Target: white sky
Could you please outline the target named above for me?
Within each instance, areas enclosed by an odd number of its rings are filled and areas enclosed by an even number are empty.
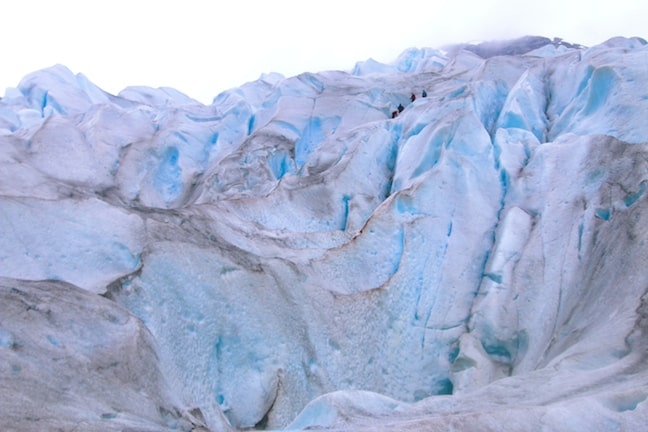
[[[286,76],[332,69],[351,70],[356,62],[372,58],[385,63],[393,61],[404,50],[411,47],[439,47],[451,43],[511,38],[526,35],[556,37],[590,46],[616,36],[640,36],[648,39],[648,0],[535,0],[318,0],[110,0],[8,0],[0,2],[0,95],[6,87],[15,87],[26,74],[58,63],[86,76],[99,87],[113,94],[130,85],[164,86],[173,87],[204,103],[209,103],[219,92],[259,78],[262,73],[278,72]]]

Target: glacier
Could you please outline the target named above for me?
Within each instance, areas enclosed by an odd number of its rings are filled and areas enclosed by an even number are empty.
[[[327,71],[288,77],[273,73],[220,94],[207,106],[171,88],[128,87],[117,95],[106,93],[84,76],[59,65],[29,74],[0,100],[0,429],[6,431],[76,430],[117,431],[308,429],[368,431],[643,430],[648,422],[648,204],[648,44],[641,38],[614,38],[592,48],[540,36],[514,40],[405,50],[391,65],[365,60],[348,71]],[[404,111],[391,118],[400,103]]]

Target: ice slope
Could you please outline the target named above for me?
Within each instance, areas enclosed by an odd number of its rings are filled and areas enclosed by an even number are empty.
[[[139,431],[190,430],[201,422],[187,413],[182,412],[173,404],[177,401],[167,387],[158,367],[152,337],[140,321],[127,311],[107,299],[65,283],[50,281],[34,282],[10,280],[2,278],[0,282],[0,298],[2,306],[0,321],[0,382],[1,404],[0,429],[7,431],[81,430],[88,431],[112,431],[135,430]]]
[[[353,430],[640,430],[648,421],[647,305],[648,301],[646,193],[648,186],[648,46],[644,40],[616,38],[591,48],[533,36],[515,41],[407,50],[391,65],[362,61],[350,72],[330,71],[287,78],[274,74],[220,94],[211,105],[202,105],[172,89],[130,88],[111,96],[61,65],[31,74],[0,100],[0,274],[9,290],[40,289],[39,311],[56,302],[61,319],[25,321],[31,306],[1,302],[0,337],[2,400],[18,395],[24,399],[0,405],[3,428],[20,430],[33,417],[62,428],[83,418],[92,427],[163,430],[177,428],[315,428]],[[70,318],[92,322],[101,313],[89,306],[95,303],[116,309],[143,340],[133,345],[133,334],[90,325],[81,334],[70,329]],[[102,364],[109,350],[129,359],[124,369],[160,373],[151,380],[127,379],[123,391]],[[61,361],[51,352],[61,345],[72,358],[92,358],[91,367]],[[33,391],[52,384],[61,402],[52,405],[52,393]],[[74,399],[86,394],[98,402],[83,407]],[[51,380],[71,368],[74,378]],[[40,370],[20,366],[21,362],[44,365]],[[406,108],[394,119],[392,113],[400,103]]]

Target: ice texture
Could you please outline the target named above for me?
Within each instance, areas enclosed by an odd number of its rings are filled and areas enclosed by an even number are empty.
[[[648,122],[648,45],[640,38],[616,38],[591,48],[535,36],[513,41],[406,50],[393,64],[362,61],[350,72],[328,71],[285,78],[274,73],[219,95],[205,106],[174,90],[130,87],[115,97],[61,66],[32,73],[0,100],[0,271],[9,301],[0,303],[1,396],[39,401],[29,406],[17,399],[0,405],[2,427],[22,430],[27,419],[41,419],[30,428],[67,428],[82,416],[89,430],[248,429],[413,430],[642,430],[648,422],[648,274],[644,268],[648,258]],[[115,332],[98,318],[117,315],[128,329]],[[43,299],[20,303],[18,293],[30,289]],[[86,362],[91,365],[57,361],[56,350]],[[96,402],[80,407],[83,394]],[[30,322],[32,309],[45,317]],[[36,348],[20,350],[32,338]],[[27,378],[37,387],[20,388]],[[32,392],[41,385],[50,392]]]
[[[89,431],[113,431],[134,430],[150,432],[165,430],[191,430],[202,423],[189,413],[178,410],[176,400],[160,372],[151,335],[137,318],[115,303],[95,294],[64,283],[51,281],[31,282],[0,278],[0,297],[2,312],[0,319],[0,391],[2,395],[0,428],[4,431],[80,430]]]

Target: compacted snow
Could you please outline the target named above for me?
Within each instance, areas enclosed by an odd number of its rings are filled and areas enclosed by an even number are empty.
[[[30,74],[0,102],[0,430],[226,430],[231,429],[446,430],[642,430],[648,422],[648,200],[648,45],[641,39],[616,38],[591,48],[535,37],[507,42],[407,50],[391,65],[362,61],[351,72],[331,71],[286,78],[274,74],[222,93],[207,107],[172,89],[128,88],[116,96],[107,93],[60,65]]]

